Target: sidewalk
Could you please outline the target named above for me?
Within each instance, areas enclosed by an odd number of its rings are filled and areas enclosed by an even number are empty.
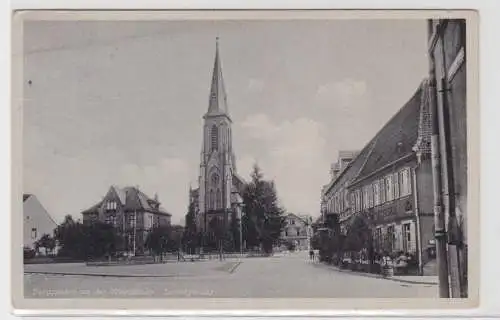
[[[338,272],[347,273],[353,275],[365,277],[376,278],[394,281],[398,282],[414,284],[433,285],[438,285],[438,276],[398,276],[386,277],[382,275],[378,274],[374,274],[362,272],[352,271],[353,270],[342,269],[336,266],[324,264],[325,263],[314,263],[317,265],[322,265]]]
[[[240,264],[240,261],[216,261],[208,261],[203,263],[191,262],[180,262],[157,264],[127,265],[105,266],[88,266],[84,264],[76,264],[68,265],[62,264],[40,265],[28,265],[24,266],[24,274],[62,275],[97,276],[105,277],[140,278],[163,278],[225,275],[232,274]]]

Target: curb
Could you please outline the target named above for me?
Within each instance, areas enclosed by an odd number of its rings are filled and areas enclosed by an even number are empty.
[[[84,276],[105,277],[128,278],[161,278],[184,277],[193,277],[190,275],[165,275],[145,274],[141,275],[121,274],[115,274],[93,273],[82,273],[60,272],[56,272],[28,271],[23,274],[33,274],[52,275],[75,276]]]
[[[333,266],[325,265],[323,263],[323,265],[340,273],[347,273],[352,275],[366,277],[370,278],[374,278],[393,281],[396,282],[415,284],[430,285],[438,285],[438,283],[436,282],[412,280],[403,279],[390,277],[385,277],[380,275],[364,273],[360,272],[358,273],[347,270],[343,270],[339,268]]]

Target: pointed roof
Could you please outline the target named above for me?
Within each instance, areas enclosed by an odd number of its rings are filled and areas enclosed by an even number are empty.
[[[227,98],[223,78],[222,72],[222,68],[219,55],[219,47],[218,36],[216,39],[216,49],[215,58],[212,76],[212,81],[211,85],[208,110],[206,116],[216,115],[228,115]]]
[[[156,200],[149,197],[137,187],[128,186],[123,188],[116,186],[110,187],[115,191],[121,203],[126,211],[132,211],[137,210],[166,215],[171,216],[171,214],[162,207],[160,205],[159,201]],[[82,212],[83,214],[90,213],[96,213],[101,207],[104,201],[102,200]]]

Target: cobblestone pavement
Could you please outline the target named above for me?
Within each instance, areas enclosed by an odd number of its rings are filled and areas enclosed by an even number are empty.
[[[82,264],[60,265],[26,266],[24,289],[26,297],[39,298],[104,297],[110,298],[129,297],[203,297],[232,298],[371,298],[433,298],[438,296],[438,288],[434,285],[400,283],[384,279],[371,278],[347,273],[338,272],[326,266],[308,261],[306,254],[297,253],[280,257],[236,259],[223,261],[187,262],[156,265],[100,267],[88,267]],[[33,273],[43,271],[48,272],[75,273],[70,275]],[[88,275],[74,275],[83,272]],[[108,276],[97,276],[104,273]]]

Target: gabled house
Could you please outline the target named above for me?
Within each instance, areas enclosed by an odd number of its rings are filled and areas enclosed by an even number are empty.
[[[171,214],[162,208],[157,195],[152,199],[136,187],[130,187],[120,188],[116,186],[111,186],[103,199],[91,207],[82,212],[83,219],[83,223],[88,224],[97,221],[107,223],[112,225],[124,236],[126,244],[126,250],[135,253],[141,253],[145,251],[144,245],[147,235],[153,228],[163,226],[169,226],[171,223]]]
[[[31,194],[23,194],[23,246],[29,248],[34,249],[35,242],[41,238],[45,233],[52,237],[57,224],[35,195]]]
[[[312,218],[307,215],[302,215],[290,213],[285,216],[285,225],[281,233],[281,237],[280,238],[281,242],[290,243],[294,244],[297,250],[304,250],[308,249],[311,235],[312,222]]]

